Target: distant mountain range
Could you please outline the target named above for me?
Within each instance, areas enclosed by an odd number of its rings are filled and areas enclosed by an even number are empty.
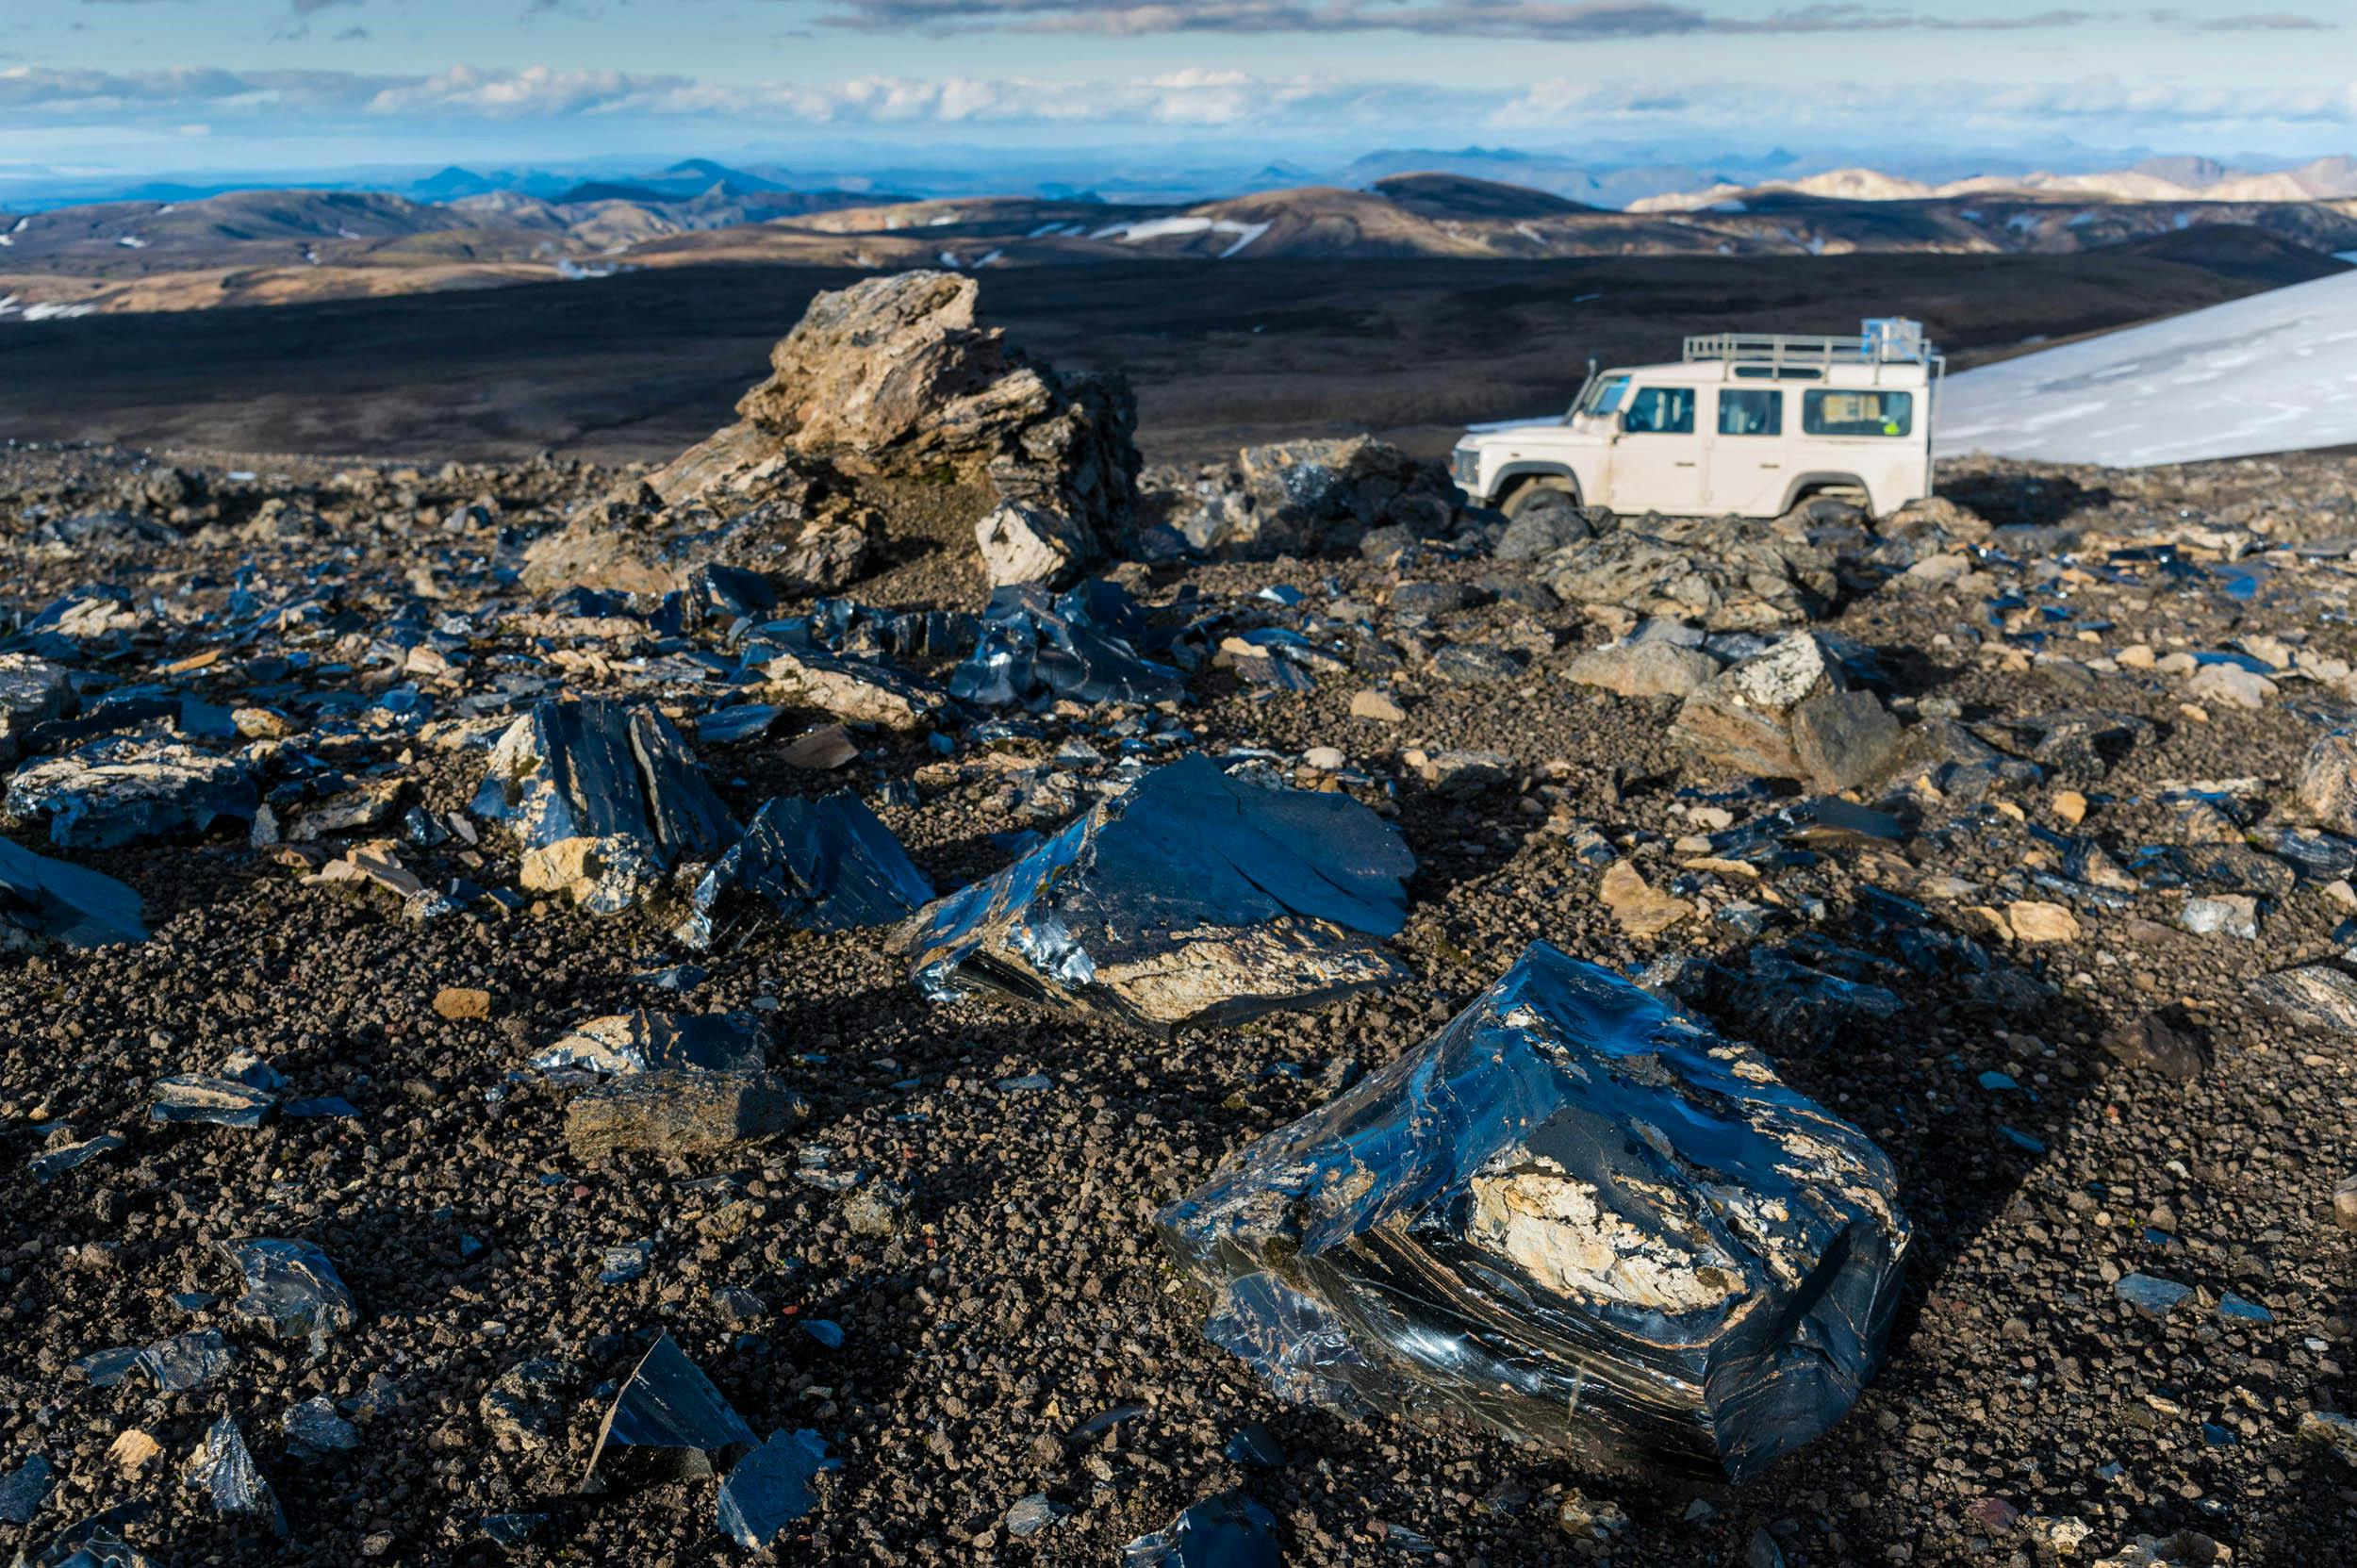
[[[914,199],[784,184],[777,173],[695,160],[628,180],[573,180],[545,194],[483,184],[466,170],[445,169],[423,183],[449,193],[431,201],[385,192],[267,190],[181,199],[116,202],[0,216],[0,322],[95,312],[190,309],[598,277],[626,268],[766,262],[864,270],[1077,265],[1142,260],[1261,263],[1291,259],[1539,258],[1618,255],[2052,254],[2164,239],[2199,265],[2287,277],[2337,269],[2332,254],[2357,252],[2357,160],[2336,159],[2258,176],[2185,161],[2111,175],[2030,175],[1925,186],[1859,168],[1746,185],[1722,182],[1622,208],[1569,191],[1446,171],[1386,171],[1402,154],[1363,161],[1368,186],[1297,185],[1187,203],[1107,202],[1097,193]]]
[[[1864,167],[1849,167],[1798,177],[1746,184],[1722,179],[1698,189],[1644,196],[1626,204],[1631,212],[1688,212],[1718,209],[1776,192],[1862,202],[1917,202],[1993,194],[2036,193],[2097,200],[2145,203],[2299,203],[2357,199],[2357,157],[2336,155],[2286,170],[2259,173],[2236,170],[2202,158],[2156,158],[2117,171],[2079,173],[1982,174],[1933,184]]]

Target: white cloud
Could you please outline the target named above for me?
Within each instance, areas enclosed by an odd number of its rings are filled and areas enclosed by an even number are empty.
[[[1552,80],[1534,84],[1496,108],[1487,123],[1496,129],[1523,132],[1672,121],[1683,127],[1718,130],[1764,123],[1857,130],[1913,125],[1933,104],[1952,128],[2061,126],[2092,120],[2115,126],[2170,128],[2281,124],[2357,124],[2357,82],[2321,89],[2272,89],[2261,94],[2243,85],[2132,84],[2104,74],[2065,82],[1997,84],[1912,79],[1900,84],[1814,80],[1805,97],[1796,98],[1780,83],[1690,82],[1673,86]]]
[[[1524,88],[1475,90],[1190,67],[1114,78],[864,76],[826,83],[717,83],[676,74],[458,66],[430,74],[180,69],[118,73],[17,65],[0,67],[0,123],[21,127],[209,124],[222,133],[304,136],[352,128],[585,120],[874,126],[1083,125],[1354,130],[1388,138],[1478,129],[1562,136],[1591,130],[1738,132],[1771,124],[1849,131],[1914,127],[1933,104],[1954,131],[2070,129],[2092,122],[2134,131],[2357,124],[2357,82],[2313,88],[2134,83],[2101,74],[2060,83],[1816,80],[1797,98],[1782,81],[1547,80]]]

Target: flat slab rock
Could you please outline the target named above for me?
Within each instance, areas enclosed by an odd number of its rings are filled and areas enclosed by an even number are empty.
[[[1218,1298],[1206,1333],[1248,1362],[1284,1396],[1350,1411],[1445,1410],[1597,1463],[1744,1480],[1839,1421],[1877,1365],[1894,1310],[1908,1235],[1890,1163],[1859,1130],[1779,1082],[1770,1064],[1624,980],[1540,943],[1433,1039],[1313,1114],[1230,1156],[1206,1185],[1156,1216],[1167,1246]]]
[[[567,1106],[565,1135],[569,1147],[578,1157],[598,1158],[623,1151],[669,1155],[714,1151],[787,1131],[808,1118],[808,1101],[766,1073],[672,1069],[627,1074],[578,1092]]]
[[[176,742],[128,734],[93,742],[74,751],[26,764],[10,778],[0,814],[21,821],[45,820],[52,843],[70,848],[105,849],[205,831],[223,818],[251,821],[260,800],[250,769],[238,758],[214,754]]]
[[[1371,810],[1344,795],[1266,789],[1230,778],[1199,754],[1154,770],[995,876],[930,905],[894,934],[892,950],[910,956],[917,988],[939,1001],[987,989],[1067,1011],[1108,1014],[1157,1033],[1313,1004],[1396,980],[1404,971],[1378,942],[1401,929],[1413,858],[1395,831]]]

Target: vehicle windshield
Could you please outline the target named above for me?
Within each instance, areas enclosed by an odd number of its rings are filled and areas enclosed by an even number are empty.
[[[1599,378],[1591,388],[1587,396],[1574,411],[1579,415],[1607,417],[1618,412],[1630,385],[1631,377],[1624,373],[1609,373]]]

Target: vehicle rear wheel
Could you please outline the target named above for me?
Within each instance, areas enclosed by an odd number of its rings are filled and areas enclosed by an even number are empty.
[[[1576,491],[1569,481],[1550,476],[1539,476],[1525,481],[1508,495],[1499,508],[1508,520],[1516,520],[1527,515],[1540,515],[1551,518],[1576,511],[1580,504]]]

